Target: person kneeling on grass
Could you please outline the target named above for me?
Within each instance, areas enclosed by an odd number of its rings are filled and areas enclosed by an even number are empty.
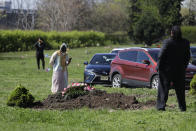
[[[67,51],[67,45],[64,43],[63,43],[60,48],[60,50],[54,52],[51,57],[50,60],[50,65],[54,66],[53,67],[52,83],[52,87],[51,89],[52,93],[55,93],[60,92],[64,90],[64,88],[66,88],[68,84],[68,73],[67,66],[69,65],[71,61],[71,56],[69,59],[69,57],[66,51]]]

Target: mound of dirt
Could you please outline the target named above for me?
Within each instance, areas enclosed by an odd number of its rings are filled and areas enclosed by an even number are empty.
[[[127,96],[122,93],[107,93],[104,91],[99,90],[96,90],[92,91],[87,95],[76,97],[78,98],[68,100],[64,97],[63,97],[61,93],[54,94],[47,96],[49,97],[41,102],[36,102],[34,108],[51,109],[59,109],[63,110],[68,109],[78,109],[84,107],[92,108],[96,108],[100,109],[100,108],[119,109],[136,109],[147,108],[151,107],[155,105],[155,102],[153,101],[149,101],[146,103],[140,103],[137,101],[135,96]]]

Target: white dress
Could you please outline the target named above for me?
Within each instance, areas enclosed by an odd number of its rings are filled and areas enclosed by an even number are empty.
[[[53,67],[52,83],[52,85],[51,89],[52,93],[55,93],[60,92],[64,90],[64,88],[67,88],[68,82],[68,74],[67,65],[64,70],[64,72],[60,62],[60,57],[57,52],[57,51],[53,53],[50,59],[50,63]],[[66,62],[68,65],[69,58],[67,54],[66,57]]]

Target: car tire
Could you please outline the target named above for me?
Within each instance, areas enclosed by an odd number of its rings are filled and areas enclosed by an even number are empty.
[[[159,78],[158,75],[157,75],[153,76],[153,77],[151,81],[150,87],[153,89],[158,89],[159,82]]]
[[[115,74],[112,79],[112,87],[115,88],[121,88],[121,75],[119,74]]]

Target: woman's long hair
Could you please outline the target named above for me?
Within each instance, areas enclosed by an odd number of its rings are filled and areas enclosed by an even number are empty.
[[[173,26],[171,30],[171,35],[172,33],[171,37],[175,40],[180,40],[182,37],[181,28],[178,26]]]

